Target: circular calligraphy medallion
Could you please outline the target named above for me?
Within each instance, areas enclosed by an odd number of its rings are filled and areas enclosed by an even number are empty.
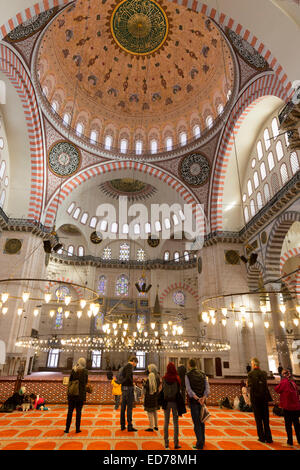
[[[79,149],[69,142],[67,141],[61,141],[54,144],[51,148],[49,152],[48,159],[49,166],[51,170],[54,174],[58,176],[63,177],[69,176],[73,174],[78,170],[80,163],[81,157]]]
[[[111,31],[114,39],[121,49],[128,53],[136,55],[145,55],[153,53],[163,45],[168,35],[168,20],[166,14],[159,4],[152,0],[123,0],[117,5],[112,14],[111,19]]]
[[[184,181],[190,185],[195,186],[199,186],[205,184],[208,180],[210,172],[210,166],[208,161],[206,157],[198,153],[194,153],[187,156],[182,159],[180,165],[180,174]]]

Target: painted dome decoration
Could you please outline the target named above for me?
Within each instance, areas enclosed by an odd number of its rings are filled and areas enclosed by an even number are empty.
[[[146,199],[150,197],[156,193],[156,188],[149,184],[144,183],[138,180],[130,178],[122,178],[104,182],[98,186],[103,193],[112,198],[117,199],[121,196],[127,196],[129,200],[142,200]]]

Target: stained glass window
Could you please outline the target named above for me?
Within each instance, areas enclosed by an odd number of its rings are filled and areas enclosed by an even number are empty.
[[[99,277],[98,289],[98,293],[101,295],[105,295],[106,290],[106,286],[107,280],[105,276],[103,275]]]
[[[125,261],[129,260],[129,255],[130,249],[128,244],[124,243],[125,244],[120,245],[120,253],[119,258],[121,261]]]
[[[145,276],[143,276],[138,280],[138,284],[141,289],[142,287],[142,286],[145,282],[146,284],[146,280]],[[146,293],[144,292],[138,292],[138,296],[143,297],[147,296],[146,295]]]
[[[100,331],[102,328],[104,321],[104,314],[105,313],[101,312],[97,314],[94,321],[95,321],[94,325],[95,329]]]
[[[175,291],[173,295],[173,300],[176,305],[181,305],[182,307],[185,303],[185,293],[180,290],[176,291]]]
[[[138,249],[137,252],[137,261],[144,261],[145,259],[145,253],[143,249]]]
[[[67,286],[61,285],[63,286],[59,286],[55,291],[55,295],[58,300],[64,300],[66,296],[69,296],[70,294],[70,290]]]
[[[105,248],[103,251],[103,253],[102,258],[106,260],[112,259],[111,258],[111,248]]]
[[[127,276],[123,274],[121,275],[120,275],[116,282],[116,286],[115,293],[117,296],[128,296],[129,288],[129,280]]]
[[[61,329],[63,326],[63,312],[58,312],[58,310],[56,314],[55,325],[55,329]]]

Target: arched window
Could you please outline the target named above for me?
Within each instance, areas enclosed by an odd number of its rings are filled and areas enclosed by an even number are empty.
[[[264,180],[266,177],[266,169],[265,164],[263,161],[260,166],[261,179]]]
[[[93,130],[92,130],[90,134],[90,140],[92,144],[96,144],[97,142],[98,135],[97,131]]]
[[[263,208],[263,203],[261,194],[259,191],[257,194],[257,205],[258,211],[261,210],[262,206]]]
[[[280,187],[278,176],[275,172],[271,177],[271,183],[273,192],[273,196],[274,195],[279,191]]]
[[[126,243],[124,243],[120,245],[120,252],[119,257],[120,261],[127,261],[129,260],[130,252],[130,248],[128,244]]]
[[[74,210],[73,218],[77,220],[81,211],[81,210],[80,208],[76,208],[75,212]]]
[[[169,261],[170,257],[170,252],[169,251],[165,251],[164,254],[164,259],[165,261]]]
[[[273,154],[272,152],[269,152],[268,157],[268,162],[269,170],[271,171],[274,167],[275,166]]]
[[[259,179],[257,171],[255,171],[253,175],[254,185],[254,186],[256,189],[259,185]]]
[[[284,156],[282,144],[280,140],[276,143],[276,150],[277,160],[280,161],[283,157]]]
[[[199,138],[201,134],[200,126],[199,125],[195,125],[193,128],[193,134],[195,138]]]
[[[245,222],[247,223],[249,220],[249,215],[248,208],[247,205],[244,209]]]
[[[173,214],[172,217],[173,221],[175,226],[179,225],[179,220],[176,214]]]
[[[250,210],[252,217],[255,215],[255,204],[253,199],[251,199],[250,204]]]
[[[70,215],[73,210],[75,206],[75,202],[72,202],[68,208],[67,211]]]
[[[220,115],[223,113],[224,108],[222,104],[219,104],[217,108],[217,112],[219,116]]]
[[[105,220],[102,220],[100,224],[100,230],[102,231],[106,231],[108,224],[109,223]]]
[[[188,251],[184,251],[184,257],[185,261],[189,261],[189,252]]]
[[[269,131],[267,127],[264,131],[264,135],[263,133],[264,139],[265,149],[268,150],[271,144],[270,139]]]
[[[120,146],[120,152],[122,153],[126,153],[127,151],[128,146],[128,142],[127,139],[121,139]]]
[[[48,88],[47,88],[45,85],[42,89],[43,94],[47,97],[49,92]]]
[[[264,186],[264,192],[265,200],[267,203],[270,199],[270,191],[268,183],[267,182]]]
[[[51,105],[52,109],[52,111],[57,113],[58,109],[58,103],[55,101],[53,101]]]
[[[174,260],[175,262],[179,262],[180,255],[178,251],[177,251],[175,252],[174,253]]]
[[[111,135],[106,135],[104,145],[106,150],[110,150],[112,146],[112,139]]]
[[[247,198],[247,196],[245,192],[242,197],[242,201],[245,202]]]
[[[111,226],[111,233],[117,233],[118,231],[118,224],[115,222],[113,222]]]
[[[143,249],[138,249],[137,252],[137,261],[145,261],[145,253]]]
[[[291,169],[293,176],[299,169],[299,164],[298,157],[296,152],[292,152],[290,156],[290,161]]]
[[[279,133],[278,125],[277,123],[277,119],[275,116],[272,121],[272,130],[274,139],[276,139]]]
[[[152,155],[153,154],[157,153],[158,143],[157,145],[157,140],[151,140],[150,146],[151,150]]]
[[[0,173],[0,179],[4,179],[3,178],[5,171],[6,167],[6,163],[4,160],[1,162]]]
[[[68,256],[73,256],[74,252],[74,247],[73,245],[69,245],[69,247],[67,249]]]
[[[69,114],[67,113],[66,112],[63,116],[63,124],[67,126],[70,124],[70,119],[71,119]]]
[[[143,144],[141,140],[137,140],[136,143],[135,150],[137,155],[143,154],[142,153]]]
[[[263,153],[262,144],[260,140],[259,140],[257,144],[257,155],[259,160],[263,157]]]
[[[288,147],[289,147],[290,144],[289,143],[288,133],[286,132],[284,135],[287,148]]]
[[[210,114],[206,119],[206,124],[207,128],[210,128],[208,129],[212,128],[213,124],[213,118]]]
[[[63,312],[59,311],[56,312],[55,325],[55,329],[62,329],[63,325]]]
[[[139,224],[135,224],[134,227],[134,234],[138,235],[139,233],[140,235],[140,226]]]
[[[157,232],[161,231],[161,226],[160,221],[155,221],[155,229]]]
[[[99,278],[98,287],[98,291],[99,295],[105,295],[106,290],[107,280],[105,276],[103,275],[102,274]]]
[[[78,249],[78,256],[84,256],[84,247],[83,246],[79,246]]]
[[[0,150],[3,150],[4,148],[4,140],[1,136],[0,138]]]
[[[167,151],[171,151],[172,150],[173,142],[171,137],[168,137],[166,140],[166,149]]]
[[[129,232],[129,226],[126,222],[124,225],[123,223],[122,232],[124,234],[128,234]]]
[[[284,163],[283,163],[280,168],[280,173],[282,184],[283,185],[287,182],[289,178],[286,164]]]
[[[165,227],[167,230],[171,228],[171,224],[169,218],[165,218],[167,219],[164,219],[164,223]]]
[[[123,274],[121,275],[120,275],[116,282],[115,293],[118,296],[128,296],[129,290],[129,280],[127,276]]]
[[[80,136],[83,134],[84,129],[83,124],[79,122],[78,124],[77,122],[76,129],[76,133],[79,137]]]
[[[83,212],[80,222],[85,225],[87,221],[88,217],[88,213],[86,211],[84,214]]]
[[[8,186],[9,182],[9,180],[7,176],[6,175],[4,183],[6,187]]]
[[[0,104],[6,104],[6,85],[4,81],[2,80],[0,80]]]
[[[102,258],[105,260],[110,260],[111,258],[111,248],[107,247],[103,250],[103,253]]]
[[[148,222],[146,222],[145,225],[145,233],[149,234],[150,232],[151,234],[151,224]]]
[[[247,183],[248,194],[249,198],[251,196],[253,191],[252,188],[252,184],[250,178]]]
[[[187,134],[185,132],[181,132],[180,135],[180,142],[181,146],[182,146],[186,145],[187,141]]]
[[[97,224],[97,217],[92,217],[90,221],[89,227],[90,226],[91,228],[95,228]]]
[[[254,168],[256,164],[256,160],[257,159],[253,158],[251,163],[251,167]]]
[[[0,202],[0,207],[3,208],[5,201],[6,193],[4,189],[3,189],[1,193]]]

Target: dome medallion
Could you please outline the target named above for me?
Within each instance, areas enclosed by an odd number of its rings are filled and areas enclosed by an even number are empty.
[[[111,32],[115,41],[121,49],[128,53],[135,55],[146,55],[151,54],[158,50],[164,43],[168,35],[169,26],[167,16],[159,4],[152,0],[124,0],[117,5],[112,14],[111,19]]]

